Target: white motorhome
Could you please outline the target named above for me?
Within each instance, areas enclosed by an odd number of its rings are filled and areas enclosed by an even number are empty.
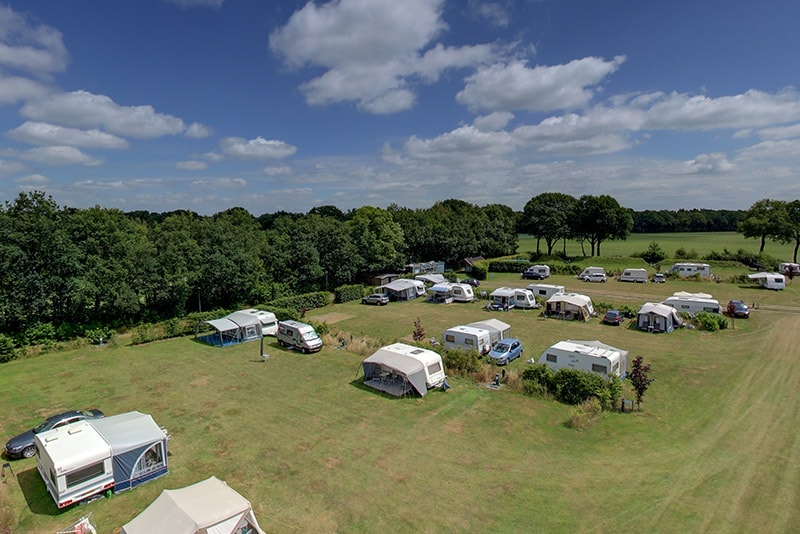
[[[784,274],[788,276],[791,275],[791,276],[800,275],[800,264],[796,263],[783,262],[778,264],[778,272]]]
[[[748,275],[749,278],[756,281],[760,287],[773,290],[782,290],[786,288],[786,281],[784,275],[777,273],[760,272],[762,273],[757,273]]]
[[[598,274],[606,275],[605,269],[603,267],[589,266],[584,269],[576,278],[584,280],[591,276],[591,275]]]
[[[618,278],[619,281],[627,282],[642,283],[648,283],[648,273],[646,269],[642,268],[628,268],[623,271]]]
[[[491,336],[489,331],[485,329],[468,326],[456,326],[444,331],[443,336],[443,347],[446,349],[458,349],[475,350],[482,354],[488,353],[491,348]]]
[[[278,322],[278,327],[277,338],[280,345],[298,349],[303,353],[315,352],[321,350],[322,346],[322,342],[315,330],[311,325],[292,320],[287,320]]]
[[[505,338],[511,337],[511,325],[494,318],[481,321],[467,324],[467,326],[488,330],[490,334],[490,344],[493,346],[498,341]]]
[[[693,315],[700,312],[721,313],[720,303],[709,294],[699,293],[677,292],[660,303],[676,309],[679,312],[685,312]]]
[[[623,379],[627,374],[628,351],[607,345],[599,341],[584,341],[568,340],[559,342],[544,350],[537,362],[546,365],[555,371],[566,368],[596,373],[606,378],[615,375]]]
[[[533,292],[534,296],[543,299],[545,301],[555,294],[565,293],[565,286],[561,285],[557,285],[540,283],[531,283],[525,288]]]
[[[702,277],[711,277],[711,268],[709,264],[701,263],[675,263],[669,270],[669,272],[678,274],[681,277],[686,277],[698,275]]]

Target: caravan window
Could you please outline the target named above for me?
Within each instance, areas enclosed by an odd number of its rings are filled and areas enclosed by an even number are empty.
[[[449,334],[448,333],[445,337],[446,342],[451,342],[451,343],[455,342],[455,338],[453,335]]]
[[[429,374],[432,375],[441,371],[442,370],[441,363],[437,361],[432,364],[429,365],[427,369]]]
[[[547,355],[546,353],[546,360],[549,362],[557,362],[557,355],[548,353]]]
[[[465,340],[465,344],[470,345],[474,345],[474,343],[473,339],[469,338],[466,338]]]
[[[596,364],[592,364],[592,371],[598,373],[604,374],[607,373],[607,367],[603,365]]]
[[[92,479],[105,473],[103,461],[83,468],[79,470],[66,475],[66,480],[67,488],[70,488]]]

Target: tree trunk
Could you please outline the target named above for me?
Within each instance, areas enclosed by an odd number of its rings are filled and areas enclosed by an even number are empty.
[[[797,263],[798,249],[799,247],[800,249],[800,238],[799,238],[795,240],[795,245],[793,253],[793,263]]]
[[[766,235],[762,235],[761,238],[760,246],[759,251],[759,255],[762,254],[765,246],[765,243]]]

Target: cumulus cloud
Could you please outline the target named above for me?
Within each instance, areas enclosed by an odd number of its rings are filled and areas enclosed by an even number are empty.
[[[319,6],[311,1],[292,15],[286,25],[270,34],[270,48],[294,69],[306,66],[322,67],[326,72],[300,86],[309,103],[317,105],[354,100],[362,110],[374,113],[392,113],[410,108],[415,100],[414,82],[418,79],[428,83],[436,81],[444,69],[468,66],[487,61],[493,56],[492,47],[484,45],[457,47],[431,46],[435,38],[447,28],[442,16],[443,0],[335,0]]]
[[[6,6],[0,6],[0,64],[8,69],[27,72],[40,77],[48,77],[51,73],[65,71],[68,59],[68,54],[62,40],[62,33],[46,25],[34,23],[21,14]]]
[[[473,16],[489,23],[490,25],[502,28],[509,26],[510,20],[507,7],[500,2],[480,0],[469,0],[468,5],[468,10]]]
[[[139,138],[151,138],[181,133],[187,130],[185,123],[179,118],[166,114],[156,112],[154,108],[148,105],[136,106],[123,106],[116,103],[110,97],[81,90],[52,95],[45,99],[31,100],[24,105],[20,112],[24,117],[35,120],[82,128],[101,128],[115,134]],[[192,131],[202,130],[200,125],[192,125]]]
[[[263,169],[264,174],[271,176],[282,176],[291,175],[292,171],[291,167],[287,166],[271,166],[265,167]]]
[[[16,179],[14,182],[22,186],[42,186],[46,185],[50,183],[50,179],[43,175],[39,174],[31,174]]]
[[[800,123],[788,126],[780,126],[758,130],[757,134],[763,139],[772,139],[772,140],[793,138],[796,137],[800,137]]]
[[[782,140],[767,140],[747,148],[740,150],[737,154],[736,160],[739,161],[768,160],[766,161],[789,159],[795,160],[800,159],[800,139],[784,139]]]
[[[84,153],[77,148],[70,146],[49,146],[36,148],[22,152],[19,156],[21,159],[47,165],[63,165],[80,164],[88,166],[96,166],[101,165],[103,161],[92,157]]]
[[[238,158],[251,159],[278,159],[288,157],[294,154],[297,150],[297,148],[282,141],[274,140],[266,140],[261,137],[248,140],[237,137],[225,137],[220,142],[220,149],[227,155]]]
[[[13,104],[25,99],[36,98],[41,98],[48,94],[49,90],[45,86],[40,83],[24,77],[0,77],[0,104]]]
[[[494,131],[505,127],[515,116],[509,112],[495,112],[488,115],[478,117],[473,121],[473,125],[480,131]]]
[[[18,127],[7,132],[8,137],[21,142],[40,145],[63,145],[90,148],[97,148],[120,149],[128,147],[128,141],[108,133],[97,130],[83,130],[72,128],[67,128],[47,123],[27,121]]]
[[[685,162],[687,172],[704,174],[715,173],[721,173],[733,169],[734,165],[729,161],[723,153],[716,152],[714,153],[697,155],[693,160]]]
[[[196,180],[192,182],[193,187],[205,188],[206,189],[218,190],[241,189],[246,187],[248,183],[245,179],[237,178],[220,177],[210,179]]]
[[[606,77],[616,71],[625,60],[625,56],[617,56],[611,61],[590,57],[572,61],[564,65],[528,67],[526,62],[519,60],[504,64],[494,64],[479,68],[475,73],[467,77],[465,88],[457,94],[456,98],[458,102],[472,110],[499,111],[527,110],[532,111],[546,111],[581,108],[589,104],[595,93],[590,87],[596,86]]]
[[[194,160],[188,160],[186,161],[181,161],[176,163],[176,168],[180,170],[197,171],[206,169],[208,167],[208,163],[206,162]]]
[[[18,161],[9,161],[11,160],[0,159],[0,176],[5,176],[23,171],[25,169],[25,165]]]
[[[210,136],[214,132],[211,128],[198,123],[194,122],[185,130],[185,135],[190,138],[205,138]]]

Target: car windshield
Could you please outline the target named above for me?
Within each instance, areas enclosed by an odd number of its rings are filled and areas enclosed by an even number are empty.
[[[318,337],[317,333],[313,330],[308,332],[303,332],[302,335],[303,340],[307,341],[311,341],[317,339],[318,339]]]
[[[496,352],[506,352],[510,349],[509,345],[503,343],[500,343],[496,344],[493,350]]]
[[[45,421],[33,429],[33,432],[37,434],[48,430],[52,428],[52,423],[49,421]]]

